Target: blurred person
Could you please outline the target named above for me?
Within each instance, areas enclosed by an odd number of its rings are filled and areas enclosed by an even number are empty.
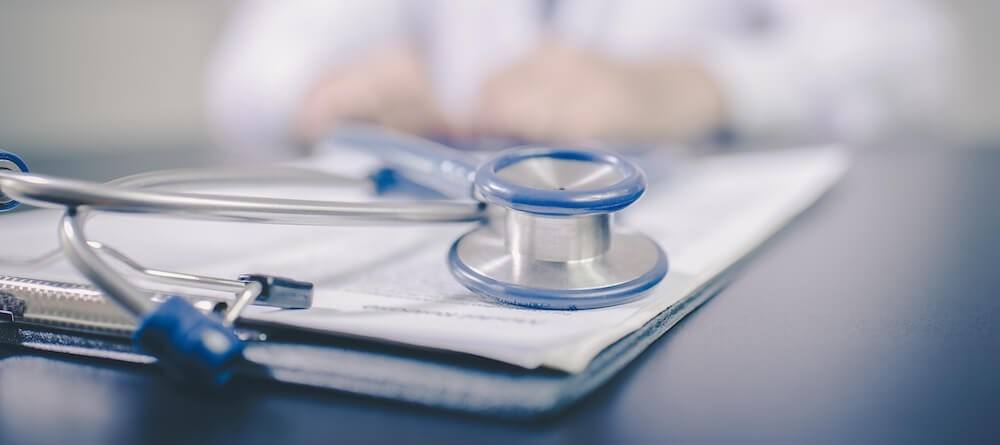
[[[316,141],[341,122],[370,122],[417,135],[461,141],[482,138],[508,138],[559,144],[597,140],[633,144],[686,143],[725,134],[745,143],[794,143],[834,139],[865,140],[906,125],[917,126],[933,120],[948,96],[951,42],[950,20],[932,2],[919,0],[849,0],[830,2],[815,0],[515,0],[497,1],[475,0],[290,0],[282,1],[252,0],[242,3],[225,33],[209,77],[209,107],[224,145],[246,158],[285,156]]]

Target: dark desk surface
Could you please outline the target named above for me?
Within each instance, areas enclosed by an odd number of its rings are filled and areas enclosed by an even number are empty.
[[[177,389],[143,369],[0,349],[0,444],[41,443],[220,443],[261,444],[378,442],[541,443],[706,441],[833,442],[1000,442],[1000,151],[895,152],[862,153],[844,183],[765,247],[729,288],[681,323],[596,394],[561,417],[535,424],[514,424],[467,417],[328,392],[286,386],[243,383],[221,394],[199,394]]]

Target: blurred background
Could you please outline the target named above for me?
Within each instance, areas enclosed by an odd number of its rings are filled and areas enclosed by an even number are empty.
[[[237,3],[201,0],[150,1],[91,0],[86,2],[60,1],[4,0],[0,2],[0,147],[23,154],[30,160],[57,160],[86,159],[94,153],[127,159],[136,155],[164,166],[187,164],[186,156],[199,156],[216,144],[206,109],[206,74],[218,48],[219,39]],[[931,125],[935,142],[925,144],[930,148],[1000,147],[1000,56],[994,31],[1000,18],[1000,3],[983,0],[940,1],[938,5],[951,16],[960,41],[953,49],[956,78],[949,104],[934,112],[940,118]],[[894,135],[897,142],[880,140],[877,144],[898,145],[908,139],[902,128]]]

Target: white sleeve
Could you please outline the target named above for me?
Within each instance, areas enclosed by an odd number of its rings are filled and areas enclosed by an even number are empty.
[[[363,49],[387,40],[401,37],[405,30],[404,10],[398,0],[333,1],[313,0],[250,0],[242,3],[223,34],[216,54],[210,65],[207,84],[207,113],[219,145],[229,156],[238,155],[240,160],[248,160],[286,157],[292,154],[291,122],[303,96],[327,69],[350,58]]]
[[[952,24],[946,15],[929,2],[918,0],[845,0],[829,2],[784,0],[771,2],[774,10],[766,29],[754,36],[732,34],[717,40],[706,52],[709,69],[720,85],[727,105],[729,125],[742,140],[779,140],[793,142],[832,138],[851,141],[867,141],[885,136],[888,131],[923,127],[932,122],[950,97],[955,64],[951,60],[955,46]]]

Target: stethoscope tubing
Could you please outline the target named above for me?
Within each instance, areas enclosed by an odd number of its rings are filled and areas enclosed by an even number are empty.
[[[244,348],[232,327],[243,309],[262,296],[266,304],[307,307],[312,301],[312,284],[271,277],[241,276],[233,306],[221,320],[206,316],[185,300],[172,295],[158,304],[150,293],[100,257],[101,244],[88,240],[84,228],[91,210],[135,214],[164,214],[186,218],[291,225],[342,225],[354,223],[429,223],[486,221],[488,202],[521,217],[506,220],[516,228],[551,227],[555,223],[575,227],[576,218],[601,218],[632,203],[642,195],[645,187],[643,172],[616,155],[591,150],[523,148],[506,151],[479,166],[465,153],[435,144],[373,133],[363,129],[340,133],[340,140],[376,148],[378,158],[393,172],[452,199],[443,200],[346,202],[149,190],[166,185],[190,185],[209,182],[304,183],[379,186],[378,173],[365,180],[293,168],[160,171],[126,177],[104,184],[27,173],[26,165],[9,163],[0,170],[0,196],[11,206],[18,202],[65,209],[59,228],[61,251],[80,273],[139,321],[134,337],[140,346],[192,376],[219,384],[228,379]],[[631,300],[657,284],[666,273],[666,258],[652,239],[632,237],[646,243],[620,244],[631,254],[638,245],[639,258],[659,259],[653,265],[626,261],[626,268],[571,267],[577,262],[555,244],[555,256],[537,255],[537,261],[564,261],[564,268],[540,267],[494,270],[482,264],[495,264],[493,259],[460,252],[467,238],[498,236],[492,227],[481,225],[454,243],[449,259],[455,277],[473,292],[510,304],[565,309],[601,307]],[[598,184],[598,172],[613,182],[574,190],[580,182],[546,182],[522,181],[529,173],[517,170],[512,177],[500,177],[499,171],[520,161],[544,180],[572,173]],[[114,256],[133,268],[158,278],[231,286],[227,280],[151,272],[119,253]],[[519,259],[536,258],[508,248],[504,250],[482,249],[515,268]],[[574,233],[581,239],[604,239],[611,234],[606,224]],[[263,289],[279,282],[289,294],[281,304]],[[549,243],[553,233],[540,229],[531,236],[538,242]],[[616,261],[624,259],[621,248],[616,251],[602,244],[601,255],[617,252]],[[588,280],[577,283],[568,278],[581,272]],[[562,162],[560,171],[547,162]],[[565,283],[586,284],[566,289]]]
[[[464,201],[444,200],[345,202],[198,194],[140,190],[111,185],[49,177],[44,175],[0,172],[0,187],[6,195],[34,206],[63,208],[84,207],[96,210],[124,213],[145,213],[170,214],[189,218],[294,225],[334,225],[345,222],[460,222],[481,220],[484,216],[484,204],[471,200]]]
[[[274,169],[183,169],[152,172],[125,177],[103,184],[50,177],[37,174],[0,171],[0,190],[9,197],[41,207],[66,208],[59,227],[61,250],[73,265],[98,288],[115,297],[115,301],[130,313],[139,318],[156,308],[149,292],[137,286],[100,257],[86,237],[85,226],[91,210],[127,213],[144,213],[167,214],[190,218],[290,225],[338,225],[354,222],[428,222],[458,222],[477,221],[485,218],[484,204],[471,200],[376,201],[368,202],[323,201],[163,192],[142,189],[171,185],[186,185],[232,181],[315,183],[324,185],[371,186],[370,180],[346,177],[302,169],[281,167]]]
[[[429,140],[366,125],[354,124],[338,127],[324,143],[360,148],[378,158],[383,165],[417,183],[450,198],[457,199],[468,199],[474,194],[472,189],[475,174],[480,163],[470,154]]]
[[[97,255],[96,251],[89,246],[84,230],[84,222],[86,218],[86,212],[76,208],[69,208],[64,214],[60,222],[60,240],[63,253],[76,268],[82,274],[92,283],[106,294],[114,297],[114,301],[138,318],[154,309],[156,305],[151,299],[149,293],[142,290]]]

